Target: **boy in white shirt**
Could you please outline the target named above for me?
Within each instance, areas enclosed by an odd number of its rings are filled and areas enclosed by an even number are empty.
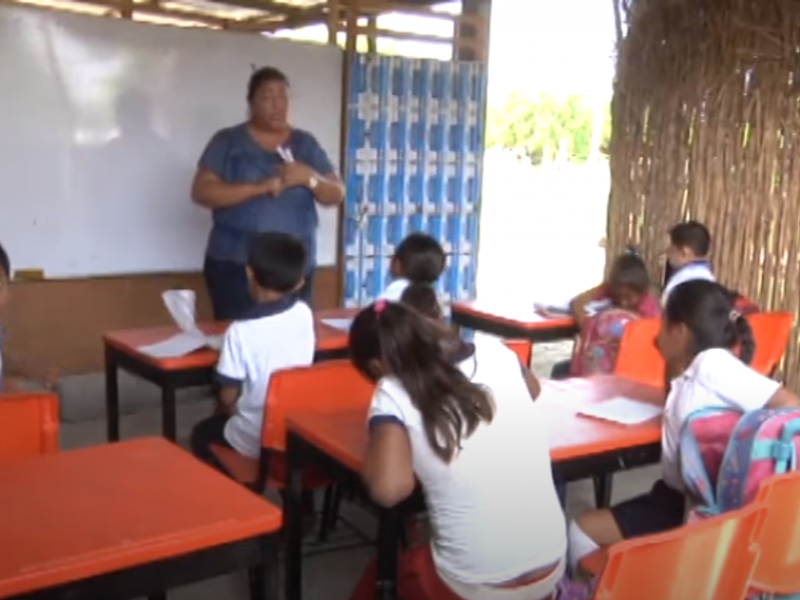
[[[397,247],[391,261],[390,272],[393,280],[378,298],[394,302],[400,301],[403,293],[411,283],[427,285],[433,287],[436,283],[444,270],[446,259],[442,246],[432,236],[419,232],[414,232],[405,237]]]
[[[668,271],[661,300],[661,305],[665,307],[670,294],[677,286],[684,282],[697,279],[715,281],[711,264],[708,258],[711,247],[711,238],[708,229],[702,224],[697,221],[687,221],[673,226],[669,232],[670,243],[667,250]]]
[[[650,492],[618,504],[609,509],[587,511],[571,524],[569,533],[571,565],[575,568],[580,559],[598,548],[611,545],[624,539],[658,533],[681,526],[684,522],[687,497],[681,471],[679,441],[681,428],[689,415],[698,410],[717,407],[730,407],[744,412],[765,408],[779,408],[800,405],[800,400],[777,382],[754,371],[748,365],[754,353],[755,345],[748,322],[733,306],[730,292],[717,283],[700,278],[677,285],[670,295],[656,342],[670,372],[680,374],[672,380],[664,410],[662,437],[662,479],[656,482]],[[734,354],[733,349],[738,346],[740,357]]]
[[[251,458],[260,455],[266,395],[272,373],[279,370],[312,364],[315,348],[314,318],[310,307],[298,299],[296,292],[303,285],[306,268],[306,257],[303,243],[291,235],[280,233],[262,233],[254,239],[247,265],[247,276],[255,304],[246,315],[231,324],[226,333],[215,374],[220,385],[218,409],[215,414],[199,423],[192,432],[191,447],[197,457],[223,471],[210,449],[210,445],[223,445]]]

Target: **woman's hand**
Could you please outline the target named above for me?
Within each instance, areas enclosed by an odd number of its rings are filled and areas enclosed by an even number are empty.
[[[277,197],[284,190],[284,185],[281,177],[276,176],[264,180],[259,184],[261,193],[269,196]]]
[[[281,169],[281,181],[284,188],[303,186],[309,186],[312,178],[315,176],[315,172],[306,164],[298,162],[288,162],[283,165]]]

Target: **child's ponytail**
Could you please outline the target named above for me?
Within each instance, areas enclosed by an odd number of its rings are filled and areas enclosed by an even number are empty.
[[[756,345],[754,335],[751,327],[746,317],[740,313],[735,308],[731,312],[731,320],[735,329],[738,340],[739,352],[739,358],[745,363],[749,365],[754,357]]]

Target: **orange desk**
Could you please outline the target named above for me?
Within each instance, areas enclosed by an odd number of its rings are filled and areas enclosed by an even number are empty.
[[[523,339],[533,342],[546,342],[572,338],[578,333],[577,325],[572,317],[556,318],[547,318],[537,314],[532,304],[527,308],[500,303],[493,303],[478,301],[456,302],[451,305],[451,320],[455,326],[488,333],[502,338]]]
[[[543,383],[547,391],[540,401],[547,420],[555,479],[562,481],[570,481],[609,475],[620,471],[660,461],[661,441],[661,423],[659,418],[636,426],[624,426],[580,416],[575,413],[583,405],[606,400],[619,395],[659,404],[664,400],[664,390],[610,375],[592,378]],[[351,410],[338,412],[297,413],[288,417],[287,459],[288,463],[288,495],[284,510],[287,533],[286,597],[300,600],[302,574],[301,561],[302,511],[299,482],[303,466],[313,465],[346,485],[360,489],[360,473],[367,444],[366,410]],[[394,599],[397,562],[397,545],[401,509],[379,510],[378,560],[379,568],[378,597],[382,600]]]
[[[282,524],[281,510],[203,464],[163,438],[148,438],[111,445],[106,445],[40,457],[21,459],[0,465],[0,538],[3,548],[0,564],[0,598],[55,600],[82,599],[124,600],[147,596],[158,599],[170,588],[244,569],[251,570],[251,594],[254,600],[275,599],[276,536]]]
[[[214,370],[219,354],[212,349],[202,349],[184,356],[175,358],[155,358],[140,352],[138,348],[164,340],[177,333],[177,327],[159,327],[108,332],[104,335],[107,427],[108,440],[112,442],[120,439],[120,425],[118,371],[122,369],[149,381],[160,388],[162,399],[162,430],[164,437],[174,441],[176,436],[176,393],[179,389],[209,385],[213,382]],[[326,318],[349,318],[355,315],[354,309],[333,309],[315,312],[315,325],[317,345],[315,357],[316,361],[341,358],[347,354],[347,332],[335,329],[321,322]],[[228,324],[220,323],[200,324],[201,329],[207,334],[216,335],[224,333]]]

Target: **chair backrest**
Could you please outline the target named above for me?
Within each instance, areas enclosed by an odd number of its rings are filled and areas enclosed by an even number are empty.
[[[640,319],[627,324],[622,336],[614,368],[614,374],[655,386],[662,387],[665,382],[665,364],[655,345],[655,339],[660,327],[660,319]]]
[[[532,348],[531,342],[524,340],[504,340],[504,344],[516,354],[523,365],[527,367],[530,367]]]
[[[682,600],[693,598],[707,600],[740,600],[744,598],[759,554],[758,541],[766,507],[754,504],[746,508],[660,534],[625,541],[610,547],[606,564],[599,578],[595,592],[594,600]]]
[[[267,394],[264,424],[262,434],[262,447],[285,452],[286,440],[286,416],[293,411],[330,411],[362,408],[366,410],[370,403],[375,385],[363,377],[348,360],[334,360],[318,363],[308,367],[293,368],[276,372],[272,375]]]
[[[773,476],[763,481],[755,502],[767,508],[762,529],[760,541],[761,553],[751,580],[752,586],[765,593],[787,595],[800,593],[800,509],[800,472],[794,471],[787,474]]]
[[[58,395],[50,392],[12,392],[10,393],[0,393],[0,461],[44,454],[54,453],[58,450],[59,436]]]
[[[751,363],[753,369],[764,375],[771,375],[781,360],[789,339],[793,319],[791,314],[783,312],[766,312],[749,315],[747,319],[753,331],[756,346],[754,356]]]

